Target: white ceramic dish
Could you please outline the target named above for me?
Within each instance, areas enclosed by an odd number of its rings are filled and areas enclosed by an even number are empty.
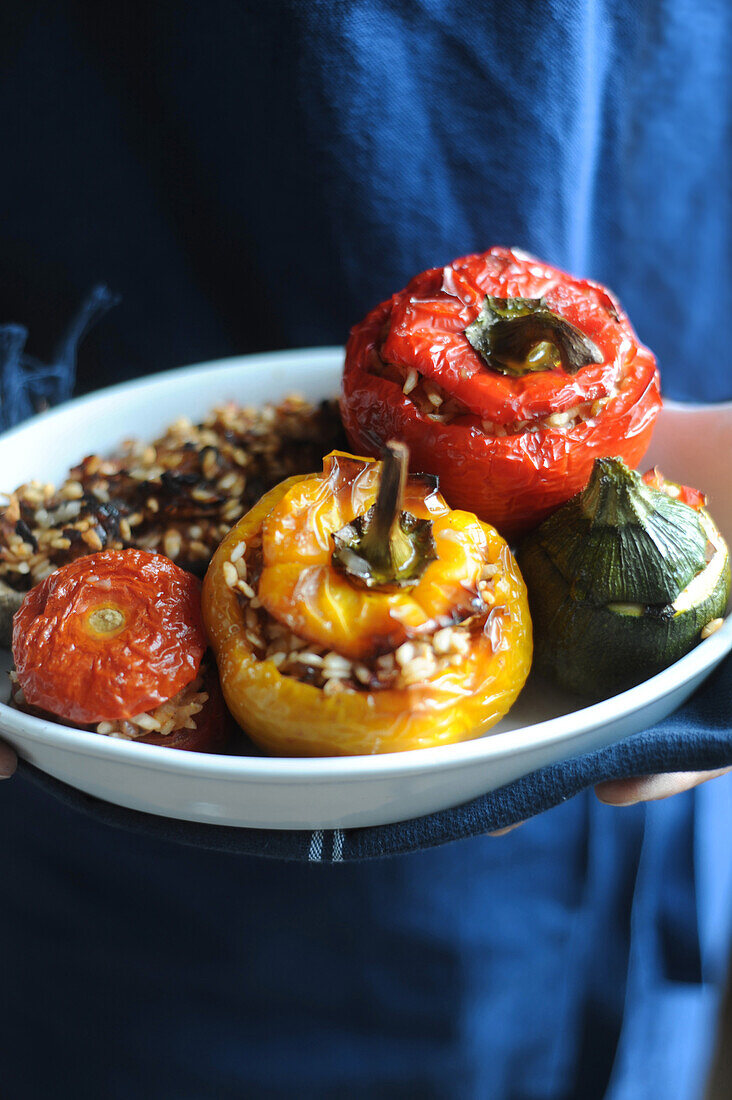
[[[371,757],[315,759],[273,759],[256,755],[209,756],[106,738],[25,716],[0,703],[0,731],[24,759],[74,787],[123,806],[185,820],[274,829],[341,828],[387,824],[460,804],[542,767],[606,745],[658,721],[682,703],[732,648],[732,618],[715,634],[672,667],[624,694],[591,706],[531,682],[508,717],[485,737],[458,745]],[[228,399],[255,404],[296,391],[313,400],[337,393],[343,349],[329,348],[260,355],[191,367],[116,387],[70,403],[0,437],[2,488],[9,490],[32,477],[57,482],[86,452],[105,451],[126,436],[152,437],[179,415],[200,416],[214,403]],[[732,539],[732,487],[724,457],[732,453],[732,404],[695,407],[667,404],[659,420],[647,465],[658,462],[666,475],[700,487],[711,496],[714,515],[727,539]]]

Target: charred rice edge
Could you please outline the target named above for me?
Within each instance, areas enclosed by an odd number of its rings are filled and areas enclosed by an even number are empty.
[[[196,437],[196,451],[206,459],[212,447],[202,437],[224,436],[229,427],[242,433],[240,438],[226,440],[226,447],[234,453],[247,453],[253,464],[252,490],[258,482],[264,492],[268,488],[267,479],[278,481],[296,471],[293,467],[304,465],[295,457],[300,449],[304,455],[317,444],[341,445],[336,435],[342,432],[336,398],[313,403],[294,393],[276,402],[267,402],[256,408],[231,402],[213,406],[199,425],[188,422],[173,421],[155,441],[125,440],[108,456],[90,455],[81,461],[57,488],[34,484],[30,487],[44,494],[52,490],[60,505],[85,499],[84,485],[73,478],[93,463],[106,476],[106,465],[120,463],[125,470],[137,472],[136,466],[144,465],[149,450],[154,458],[158,449],[165,455],[174,447],[176,434]],[[200,576],[205,571],[213,551],[230,527],[253,502],[242,495],[241,501],[228,498],[222,502],[217,515],[186,518],[161,514],[159,529],[150,532],[130,530],[124,499],[120,497],[119,537],[107,537],[104,545],[89,545],[89,553],[102,549],[119,549],[126,545],[161,553]],[[0,575],[0,646],[10,648],[14,616],[28,589],[11,587]],[[30,587],[64,564],[64,560],[53,561],[53,550]],[[17,539],[34,540],[33,530]],[[181,439],[181,456],[189,445]],[[81,536],[86,542],[93,532],[88,530]],[[29,545],[25,557],[33,549],[37,554],[37,547]],[[19,495],[28,486],[22,486],[14,492]],[[27,562],[23,559],[24,573],[28,573]],[[55,535],[69,534],[60,528]],[[206,538],[206,545],[195,540]]]

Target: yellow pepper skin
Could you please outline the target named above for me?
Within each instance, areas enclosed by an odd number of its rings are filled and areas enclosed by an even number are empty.
[[[369,508],[376,498],[379,463],[336,453],[325,458],[323,474],[292,478],[271,490],[232,530],[215,553],[203,585],[203,619],[218,665],[224,696],[232,715],[253,740],[275,755],[294,756],[368,755],[448,744],[480,736],[505,715],[523,686],[531,665],[532,635],[525,585],[508,547],[496,531],[469,513],[450,510],[430,482],[413,476],[408,482],[403,507],[419,518],[431,518],[438,559],[429,563],[417,585],[397,591],[365,590],[351,583],[331,566],[332,533]],[[467,651],[458,664],[447,664],[422,681],[394,688],[347,690],[334,694],[280,672],[273,661],[259,658],[247,634],[244,612],[234,588],[226,583],[224,567],[238,543],[262,537],[262,569],[257,596],[268,611],[302,637],[356,660],[392,650],[403,641],[464,617],[477,595],[477,582],[485,565],[497,567],[488,601],[490,608],[484,627],[471,634]]]
[[[264,566],[257,595],[267,610],[300,637],[333,650],[353,660],[366,660],[394,649],[408,638],[434,629],[434,624],[454,622],[456,611],[469,612],[487,556],[488,530],[471,512],[451,511],[435,488],[435,480],[412,477],[407,483],[402,508],[417,518],[431,520],[438,559],[430,563],[418,583],[406,590],[370,591],[357,586],[332,568],[333,534],[376,503],[380,463],[335,453],[324,459],[324,475],[292,486],[263,522],[263,548]]]

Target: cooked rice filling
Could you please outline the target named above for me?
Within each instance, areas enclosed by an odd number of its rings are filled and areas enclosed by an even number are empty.
[[[420,414],[430,421],[441,423],[451,423],[462,417],[479,423],[484,434],[497,438],[529,432],[534,433],[551,429],[555,430],[568,431],[580,423],[594,420],[622,388],[625,372],[621,373],[611,390],[605,397],[592,401],[583,402],[566,410],[533,420],[521,420],[503,424],[485,419],[481,420],[460,400],[448,394],[438,383],[421,375],[416,368],[407,369],[400,365],[386,363],[375,349],[371,353],[369,368],[372,373],[390,380],[397,384],[415,406]]]
[[[404,642],[393,651],[382,654],[370,662],[358,662],[301,638],[267,612],[257,597],[258,578],[261,572],[261,540],[258,536],[246,542],[239,542],[223,565],[224,579],[236,591],[245,621],[247,640],[260,660],[272,660],[280,673],[322,689],[327,695],[345,691],[370,691],[401,689],[430,680],[452,666],[460,665],[469,651],[473,637],[480,632],[487,633],[495,650],[500,644],[501,636],[500,617],[493,592],[493,583],[499,572],[499,565],[486,564],[477,590],[483,608],[456,625],[438,626],[433,632]]]
[[[209,693],[203,690],[203,673],[199,675],[172,698],[149,712],[142,713],[128,719],[118,719],[99,722],[95,726],[81,727],[105,736],[122,739],[133,740],[154,733],[167,736],[181,730],[195,730],[197,726],[196,719],[209,699]],[[13,685],[12,703],[20,708],[28,704],[15,671],[10,671],[8,675]]]

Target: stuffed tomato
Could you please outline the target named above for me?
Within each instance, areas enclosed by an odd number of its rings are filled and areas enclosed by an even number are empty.
[[[224,705],[215,666],[207,653],[200,608],[200,581],[163,556],[130,548],[104,551],[68,562],[27,593],[14,619],[12,646],[15,668],[11,674],[13,706],[33,716],[63,722],[101,735],[191,751],[214,752],[225,746],[231,723]]]
[[[595,282],[575,278],[517,250],[495,248],[419,274],[401,291],[371,311],[352,331],[347,348],[341,399],[341,414],[354,451],[377,455],[388,439],[399,438],[409,446],[413,468],[439,475],[441,490],[452,507],[469,509],[509,538],[532,528],[586,485],[596,457],[616,455],[634,467],[645,453],[661,403],[658,372],[653,354],[639,342],[625,314],[607,290]]]

